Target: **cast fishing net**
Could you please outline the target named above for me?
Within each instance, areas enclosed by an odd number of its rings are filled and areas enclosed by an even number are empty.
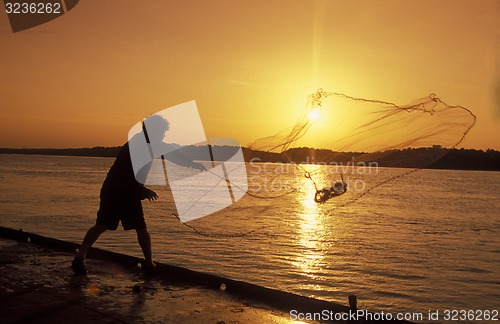
[[[427,167],[431,167],[449,151],[462,143],[476,121],[476,116],[466,107],[448,105],[434,94],[413,101],[403,105],[383,101],[352,97],[341,93],[331,92],[321,89],[309,96],[304,110],[295,125],[272,136],[258,140],[249,147],[255,154],[254,160],[278,161],[293,166],[294,173],[310,180],[314,187],[314,191],[311,196],[317,203],[326,204],[325,210],[352,203],[384,184]],[[263,178],[262,181],[275,181],[281,172],[267,172],[271,178]],[[347,194],[338,201],[329,200]],[[265,190],[258,190],[260,194],[270,194]],[[294,186],[286,186],[288,190],[295,190]]]

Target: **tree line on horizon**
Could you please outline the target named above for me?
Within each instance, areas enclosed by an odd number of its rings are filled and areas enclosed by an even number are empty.
[[[281,163],[309,163],[320,164],[347,163],[351,161],[360,161],[363,157],[365,162],[372,161],[383,167],[421,168],[440,169],[475,170],[483,170],[500,171],[500,152],[492,149],[485,150],[467,149],[449,149],[436,145],[432,147],[398,149],[375,153],[366,154],[362,152],[337,152],[326,149],[319,149],[304,147],[290,149],[282,153],[266,152],[243,147],[243,153],[245,161]],[[121,147],[111,147],[74,148],[54,149],[20,148],[0,148],[0,154],[22,154],[103,157],[116,157]],[[203,160],[206,155],[205,147],[193,146],[186,146],[181,148],[184,154],[193,159]],[[217,150],[217,155],[223,159],[227,159],[234,155],[239,148],[231,146],[214,146]]]

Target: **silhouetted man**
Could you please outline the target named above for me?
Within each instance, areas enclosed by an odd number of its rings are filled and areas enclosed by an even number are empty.
[[[129,143],[134,141],[139,136],[145,137],[148,143],[164,144],[163,139],[169,128],[169,122],[159,115],[153,115],[147,118],[148,129],[153,131],[148,134],[143,123],[143,130],[130,139],[120,150],[114,163],[108,173],[100,191],[100,204],[95,225],[88,230],[78,251],[72,263],[72,269],[76,275],[85,275],[87,272],[84,261],[88,251],[101,234],[108,230],[116,230],[120,221],[125,230],[136,230],[137,238],[145,259],[143,265],[144,269],[152,269],[156,266],[152,259],[151,240],[144,217],[141,200],[147,199],[151,201],[157,200],[158,196],[154,191],[147,188],[143,185],[151,168],[152,156],[150,162],[135,174],[131,160]],[[186,158],[179,159],[179,153],[174,163],[188,167],[205,170],[203,165]],[[142,183],[136,180],[140,179]]]

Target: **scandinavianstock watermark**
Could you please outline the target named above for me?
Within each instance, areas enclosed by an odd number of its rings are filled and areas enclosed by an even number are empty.
[[[190,101],[160,111],[135,124],[129,131],[128,141],[132,166],[137,182],[149,185],[170,186],[178,217],[183,223],[207,216],[230,206],[243,197],[248,191],[250,183],[254,192],[282,193],[292,191],[298,175],[304,175],[304,165],[322,167],[330,173],[327,177],[332,180],[341,175],[342,183],[335,180],[331,183],[331,190],[323,190],[329,197],[316,193],[315,201],[322,202],[332,195],[345,193],[348,187],[350,191],[361,192],[366,189],[365,176],[374,176],[378,174],[378,162],[346,162],[316,163],[308,157],[303,163],[280,163],[262,162],[258,159],[253,159],[246,165],[240,144],[235,140],[224,138],[207,138],[199,112],[195,101]],[[342,188],[334,187],[340,184]]]
[[[366,321],[384,321],[397,320],[420,321],[424,318],[422,313],[392,313],[383,311],[375,313],[362,310],[355,310],[344,312],[337,312],[325,309],[320,312],[300,312],[297,310],[290,310],[290,320],[297,321],[359,321],[363,320]]]
[[[294,178],[280,176],[287,175],[301,176],[305,175],[304,166],[309,167],[314,167],[318,166],[323,167],[322,172],[323,176],[326,176],[331,179],[329,186],[334,186],[336,181],[341,179],[350,191],[361,192],[365,191],[367,185],[365,179],[371,176],[373,177],[379,174],[379,165],[377,161],[361,162],[356,162],[353,160],[346,162],[316,162],[308,157],[303,162],[295,163],[282,163],[264,162],[258,158],[251,159],[249,163],[249,182],[257,192],[275,193],[291,191],[295,185]]]

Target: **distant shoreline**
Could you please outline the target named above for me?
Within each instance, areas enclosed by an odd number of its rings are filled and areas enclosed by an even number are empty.
[[[421,148],[398,150],[393,150],[376,159],[379,167],[421,168],[430,169],[468,170],[489,171],[500,171],[500,151],[489,149],[485,151],[472,149],[448,149],[437,146],[426,148]],[[247,148],[243,148],[243,153],[247,162],[252,161],[278,163],[289,163],[291,157],[291,162],[300,163],[307,161],[313,161],[317,164],[324,163],[334,155],[342,163],[349,162],[351,157],[363,155],[361,153],[351,152],[341,153],[328,150],[308,148],[295,148],[287,151],[288,160],[281,154],[254,150]],[[112,147],[74,148],[55,149],[45,148],[0,148],[0,154],[48,155],[91,157],[116,157],[122,146]],[[432,163],[419,165],[417,159],[422,156],[435,155],[443,156]],[[189,155],[195,158],[199,152],[198,148],[192,146],[187,148]],[[228,157],[234,153],[235,148],[227,146],[219,149],[227,152]]]
[[[37,155],[48,155],[71,156],[76,156],[99,157],[116,157],[121,147],[95,147],[91,148],[65,148],[61,149],[49,148],[0,148],[0,154],[14,154]]]

